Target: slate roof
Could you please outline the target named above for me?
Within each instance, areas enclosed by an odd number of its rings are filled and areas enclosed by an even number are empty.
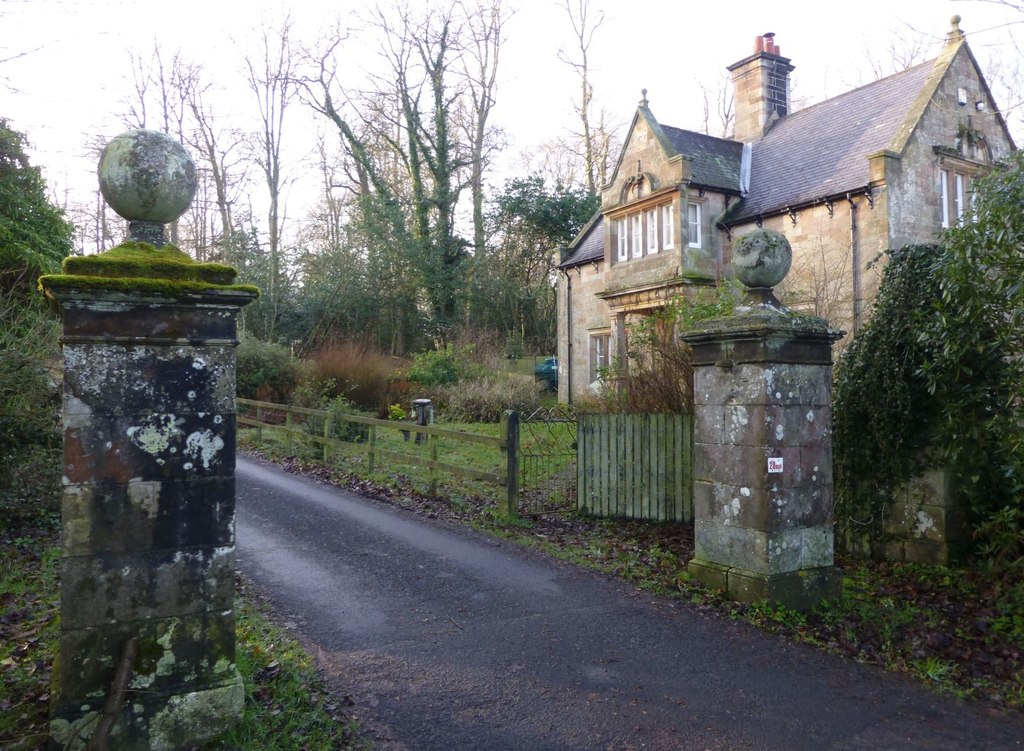
[[[582,237],[576,237],[570,247],[574,247],[573,253],[560,264],[558,268],[567,268],[598,260],[603,260],[605,243],[604,232],[604,221],[600,209],[595,216],[581,232]]]
[[[934,59],[783,117],[760,141],[752,145],[750,191],[734,208],[727,223],[734,224],[848,192],[865,189],[870,180],[868,155],[889,148],[936,67]],[[739,194],[743,143],[658,124],[674,151],[689,159],[694,185]],[[572,243],[573,253],[560,265],[561,269],[604,258],[604,219],[596,216]]]
[[[929,61],[794,113],[782,119],[759,141],[753,144],[749,193],[728,220],[732,223],[775,212],[822,198],[864,188],[870,181],[868,155],[888,147],[934,69],[934,61]]]
[[[740,169],[743,144],[739,142],[715,137],[670,126],[660,125],[662,130],[678,153],[689,159],[692,172],[692,183],[699,186],[730,192],[739,193]]]

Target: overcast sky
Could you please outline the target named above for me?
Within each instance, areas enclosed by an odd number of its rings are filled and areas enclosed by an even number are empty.
[[[260,20],[291,12],[300,39],[311,41],[334,24],[335,14],[345,23],[372,4],[353,0],[327,3],[244,0],[178,0],[172,4],[138,0],[0,0],[0,87],[0,114],[30,137],[35,163],[42,166],[54,190],[72,189],[77,198],[95,187],[94,160],[83,155],[90,137],[109,138],[124,130],[120,116],[131,93],[128,49],[149,53],[155,40],[166,52],[180,49],[220,85],[217,118],[253,128],[253,103],[239,73],[247,39]],[[592,76],[597,98],[617,124],[628,125],[643,87],[647,89],[652,110],[662,123],[697,129],[702,119],[698,83],[717,86],[726,66],[752,53],[754,36],[774,31],[783,55],[793,60],[796,95],[814,102],[872,80],[868,57],[884,51],[893,37],[925,35],[933,43],[930,58],[938,51],[954,13],[963,16],[962,26],[976,55],[984,62],[991,57],[1021,57],[1012,40],[1021,36],[1024,14],[985,0],[859,0],[853,3],[745,0],[712,3],[677,0],[590,0],[606,17],[591,46]],[[506,173],[520,163],[517,154],[566,133],[575,124],[571,101],[579,88],[571,70],[557,58],[560,47],[572,51],[574,41],[569,23],[557,0],[504,0],[514,14],[507,25],[494,118],[511,140],[501,167]],[[285,130],[294,155],[306,154],[321,123],[296,104]],[[374,54],[357,35],[346,45],[353,60],[371,60]],[[1020,102],[999,102],[1001,109],[1018,106]]]

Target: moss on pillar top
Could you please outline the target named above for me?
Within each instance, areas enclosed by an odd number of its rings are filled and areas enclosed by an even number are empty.
[[[197,262],[186,253],[170,244],[158,249],[147,242],[128,241],[105,252],[88,256],[74,256],[66,258],[61,266],[64,273],[43,276],[39,280],[40,290],[68,288],[122,292],[138,292],[170,295],[211,290],[237,291],[258,294],[258,288],[251,285],[234,284],[237,273],[235,269],[223,264]]]

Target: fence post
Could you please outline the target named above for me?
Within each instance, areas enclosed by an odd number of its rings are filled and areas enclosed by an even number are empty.
[[[369,449],[368,454],[368,472],[372,474],[375,468],[375,456],[376,434],[376,426],[370,424],[368,434]]]
[[[259,424],[257,426],[257,442],[262,445],[263,435],[262,423],[263,421],[263,410],[262,406],[257,406],[256,411],[256,419]]]
[[[292,417],[292,413],[291,409],[286,407],[286,430],[288,438],[288,454],[294,454],[294,443],[292,429],[293,424]]]
[[[333,414],[327,413],[324,421],[323,436],[324,440],[323,447],[323,462],[326,464],[329,460],[329,446],[328,442],[330,438]]]
[[[507,490],[503,515],[510,519],[518,517],[519,484],[519,413],[511,410],[506,412],[502,419],[503,433],[505,437],[506,481],[506,490]]]
[[[437,495],[437,472],[436,465],[439,453],[438,448],[439,441],[437,436],[425,435],[426,439],[430,442],[430,455],[431,465],[429,469],[429,493],[432,497]]]

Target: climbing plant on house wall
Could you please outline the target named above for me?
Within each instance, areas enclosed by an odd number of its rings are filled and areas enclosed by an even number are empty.
[[[838,365],[835,388],[834,431],[837,519],[843,531],[868,535],[875,543],[881,540],[885,508],[894,489],[931,466],[949,466],[974,529],[978,549],[998,558],[1018,561],[1024,553],[1024,515],[1021,510],[1021,492],[1024,488],[1024,433],[1019,418],[1024,376],[1024,219],[1024,158],[1018,153],[1006,167],[977,183],[972,197],[973,221],[946,232],[939,246],[910,246],[891,254],[870,322],[845,351]]]
[[[731,315],[742,296],[742,287],[737,281],[725,280],[716,285],[698,288],[689,296],[677,295],[664,306],[628,324],[628,350],[626,363],[619,362],[603,376],[607,387],[602,389],[601,406],[611,412],[689,414],[693,412],[692,348],[680,339],[680,335],[697,327],[703,322]]]

